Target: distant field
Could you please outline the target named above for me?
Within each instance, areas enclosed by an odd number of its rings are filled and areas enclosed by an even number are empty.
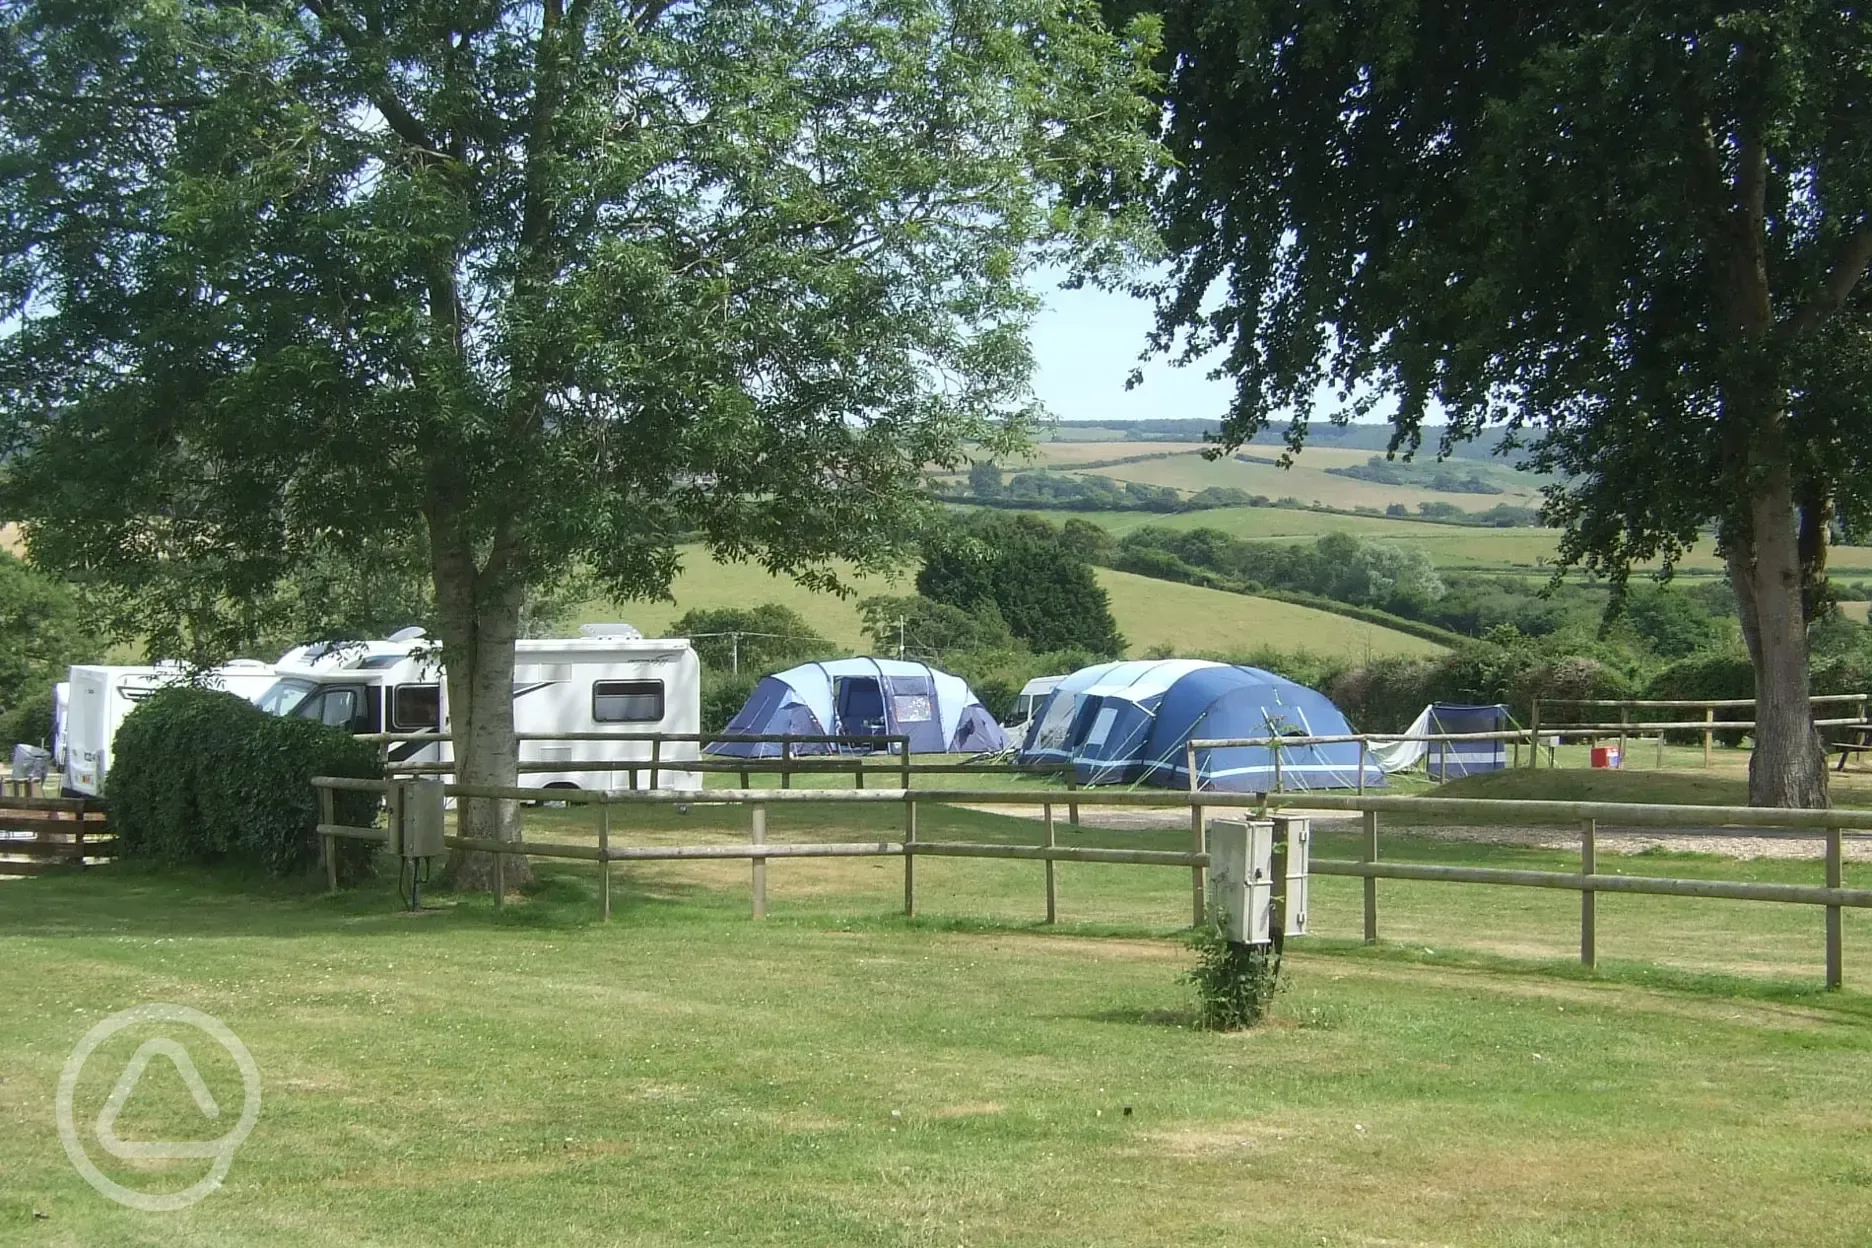
[[[675,602],[590,603],[578,616],[577,623],[622,619],[634,625],[647,636],[664,634],[671,622],[693,608],[751,607],[773,602],[793,609],[816,631],[844,648],[859,650],[867,648],[856,603],[866,597],[884,594],[914,594],[913,573],[908,572],[895,582],[883,576],[862,576],[845,569],[846,580],[853,592],[846,597],[806,590],[788,577],[774,577],[757,565],[717,563],[702,547],[686,547],[683,552],[683,568],[672,590]]]
[[[1303,650],[1320,655],[1361,657],[1442,653],[1443,647],[1416,637],[1311,608],[1099,569],[1099,579],[1110,595],[1113,614],[1134,655],[1158,646],[1170,646],[1181,652],[1246,651],[1262,646],[1288,651]]]
[[[1369,451],[1322,448],[1305,450],[1290,469],[1267,462],[1244,462],[1231,456],[1211,461],[1202,457],[1198,448],[1189,444],[1127,444],[1122,452],[1130,456],[1169,451],[1172,457],[1089,469],[1099,475],[1193,492],[1209,487],[1233,487],[1272,498],[1293,497],[1305,503],[1347,508],[1401,504],[1414,510],[1420,502],[1447,502],[1467,511],[1480,511],[1504,503],[1530,507],[1538,500],[1538,479],[1501,465],[1470,460],[1446,465],[1461,476],[1477,476],[1503,490],[1500,494],[1470,494],[1436,491],[1417,485],[1386,485],[1328,473],[1326,469],[1362,466],[1372,457]],[[1069,471],[1077,464],[1121,457],[1121,450],[1104,445],[1056,443],[1035,448],[1045,465]],[[1259,460],[1276,460],[1281,448],[1256,446],[1244,449]]]
[[[1350,515],[1283,508],[1223,508],[1166,515],[1143,512],[1092,512],[1050,511],[1036,512],[1059,524],[1072,517],[1090,521],[1121,535],[1146,525],[1181,530],[1213,528],[1237,537],[1257,540],[1304,539],[1337,532],[1419,545],[1441,566],[1477,568],[1540,568],[1552,565],[1558,536],[1553,530],[1523,527],[1503,529],[1433,523],[1390,517]],[[1828,564],[1833,575],[1872,576],[1872,547],[1840,546],[1831,550]],[[1712,548],[1698,548],[1680,565],[1686,572],[1718,572],[1722,567]]]
[[[1113,614],[1134,655],[1161,645],[1182,651],[1247,650],[1264,644],[1287,650],[1302,649],[1325,655],[1384,655],[1436,653],[1440,646],[1395,631],[1304,607],[1098,569],[1098,577],[1110,594]],[[854,594],[847,598],[809,592],[788,579],[772,577],[754,565],[725,565],[712,560],[699,547],[685,550],[684,568],[673,589],[675,603],[588,604],[575,622],[626,620],[648,635],[658,635],[689,609],[779,603],[795,610],[817,631],[844,648],[867,649],[856,605],[866,595],[915,593],[909,573],[894,583],[882,577],[851,577]]]

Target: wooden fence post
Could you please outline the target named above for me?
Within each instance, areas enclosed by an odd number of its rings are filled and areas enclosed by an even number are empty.
[[[767,858],[754,856],[751,860],[752,866],[752,911],[754,919],[764,919],[766,915],[766,880]],[[751,844],[764,845],[766,841],[766,806],[760,802],[751,805]]]
[[[1583,889],[1581,893],[1581,919],[1580,956],[1582,964],[1588,968],[1596,968],[1596,896],[1592,889]],[[1596,873],[1596,820],[1592,818],[1581,819],[1582,851],[1582,874],[1588,877]]]
[[[1704,767],[1708,768],[1712,766],[1713,728],[1705,727],[1703,739]],[[1715,707],[1705,707],[1705,725],[1713,724],[1715,720]]]
[[[781,747],[780,765],[781,771],[781,789],[791,789],[792,767],[792,744],[790,740],[782,740]]]
[[[321,837],[321,841],[329,892],[337,892],[336,838],[328,834]],[[328,825],[335,824],[335,796],[332,789],[321,787],[319,791],[319,801],[320,821]]]
[[[1274,792],[1279,795],[1283,790],[1283,778],[1282,749],[1280,741],[1276,737],[1271,744],[1271,752],[1273,760],[1274,784]]]
[[[1541,717],[1541,700],[1537,697],[1533,702],[1530,730],[1530,742],[1529,765],[1531,769],[1537,769],[1539,765],[1539,752]]]
[[[904,855],[904,910],[906,917],[914,918],[917,910],[916,881],[916,854],[914,849],[917,839],[917,810],[915,801],[910,798],[906,788],[905,807]]]
[[[912,770],[908,738],[906,737],[900,744],[900,773],[901,785],[907,796],[912,786]]]
[[[1080,826],[1080,809],[1076,800],[1070,800],[1068,806],[1069,825],[1076,827]],[[1076,768],[1067,772],[1067,788],[1069,792],[1076,793],[1077,789]]]
[[[1045,862],[1046,923],[1050,925],[1057,923],[1057,864],[1050,856]],[[1052,803],[1044,803],[1043,808],[1044,836],[1042,845],[1050,851],[1057,845]]]
[[[1826,908],[1825,930],[1826,934],[1826,987],[1835,990],[1843,988],[1843,940],[1841,907],[1829,904]],[[1840,828],[1829,828],[1825,830],[1826,844],[1826,887],[1837,889],[1843,887],[1843,837]]]
[[[600,900],[601,920],[608,922],[611,917],[611,860],[609,854],[609,801],[599,803],[599,817],[598,836],[600,856]]]
[[[1620,706],[1620,732],[1618,738],[1619,761],[1618,770],[1624,770],[1627,748],[1627,730],[1630,712],[1628,707]]]
[[[652,740],[648,788],[654,790],[659,787],[660,775],[660,759],[662,740],[658,738]]]
[[[1368,745],[1367,739],[1361,736],[1359,742],[1357,783],[1356,787],[1358,795],[1363,795],[1366,790],[1365,774],[1367,761]]]
[[[1192,866],[1192,926],[1200,928],[1207,919],[1206,867]],[[1191,842],[1192,852],[1198,854],[1206,853],[1207,829],[1206,809],[1198,804],[1191,804]]]
[[[1364,940],[1366,944],[1377,944],[1378,938],[1377,882],[1373,876],[1365,876],[1363,882],[1364,922]],[[1378,835],[1378,811],[1366,809],[1363,813],[1364,846],[1362,860],[1368,863],[1375,863],[1379,858]]]

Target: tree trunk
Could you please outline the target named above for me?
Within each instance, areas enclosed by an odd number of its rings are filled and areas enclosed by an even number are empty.
[[[523,590],[499,541],[485,566],[478,567],[468,546],[436,534],[432,523],[434,571],[457,784],[511,787],[517,785],[517,750],[513,714],[514,641],[518,637]],[[459,833],[468,837],[514,841],[520,840],[519,805],[509,800],[461,799],[457,804]],[[445,880],[456,888],[488,890],[493,887],[495,854],[453,850],[445,869]],[[525,858],[507,854],[503,868],[504,884],[510,888],[531,883],[533,876]]]
[[[1813,723],[1803,591],[1804,582],[1790,472],[1784,462],[1769,468],[1751,500],[1748,540],[1728,543],[1728,566],[1755,675],[1756,724],[1749,776],[1751,805],[1783,807],[1823,807],[1829,804],[1825,747]]]

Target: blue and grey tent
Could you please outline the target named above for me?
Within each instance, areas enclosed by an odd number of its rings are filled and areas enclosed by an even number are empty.
[[[1021,763],[1073,763],[1078,781],[1087,784],[1144,784],[1188,788],[1187,744],[1189,740],[1348,735],[1351,731],[1341,712],[1322,694],[1262,669],[1194,660],[1112,662],[1077,671],[1060,683],[1035,718],[1019,755]],[[1196,751],[1197,786],[1206,790],[1254,792],[1358,787],[1361,754],[1356,743],[1282,746],[1277,767],[1273,746],[1213,748]],[[1371,762],[1365,768],[1367,785],[1383,784],[1383,771]]]
[[[1508,762],[1507,742],[1501,740],[1444,742],[1430,744],[1427,748],[1427,769],[1431,778],[1441,781],[1477,773],[1506,769]],[[1475,705],[1437,703],[1428,708],[1426,735],[1485,733],[1506,731],[1511,727],[1508,709],[1505,705]]]
[[[1504,770],[1508,764],[1508,747],[1505,741],[1474,741],[1434,742],[1410,739],[1372,747],[1371,754],[1388,774],[1406,771],[1423,762],[1429,777],[1440,781],[1488,771]],[[1503,732],[1514,727],[1507,706],[1499,704],[1483,705],[1435,703],[1428,705],[1404,732],[1405,738],[1420,738],[1433,735]]]
[[[805,664],[763,678],[726,728],[727,733],[803,735],[906,735],[912,753],[975,753],[1005,749],[1006,739],[1002,729],[963,679],[917,662],[867,657]],[[709,754],[748,758],[779,757],[780,743],[717,742],[706,747]],[[791,749],[793,755],[823,754],[874,748],[800,742]]]

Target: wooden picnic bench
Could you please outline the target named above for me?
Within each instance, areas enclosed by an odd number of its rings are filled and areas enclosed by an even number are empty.
[[[1846,762],[1854,755],[1872,752],[1872,722],[1848,725],[1845,727],[1846,738],[1831,747],[1840,754],[1835,770],[1843,772]]]

